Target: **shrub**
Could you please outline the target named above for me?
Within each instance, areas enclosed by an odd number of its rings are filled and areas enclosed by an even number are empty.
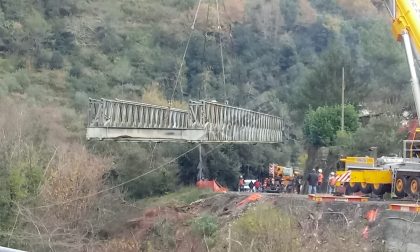
[[[74,99],[74,105],[77,111],[86,111],[87,107],[88,109],[89,96],[84,92],[77,91],[75,94]]]
[[[28,74],[27,70],[21,69],[17,71],[14,74],[16,80],[23,89],[26,89],[31,83],[31,81]]]
[[[193,232],[201,236],[201,237],[205,236],[206,237],[213,237],[218,229],[218,226],[217,221],[215,217],[210,215],[204,215],[194,220],[192,224],[192,228]]]
[[[180,201],[185,204],[189,204],[213,193],[211,190],[207,190],[199,189],[195,187],[188,187],[186,188],[181,190],[175,193],[177,194]]]
[[[172,250],[176,247],[175,230],[173,225],[174,224],[169,222],[165,219],[163,219],[156,222],[152,228],[152,229],[154,241],[153,247],[160,248],[158,249],[163,251],[163,250],[167,251]]]
[[[208,248],[212,248],[215,246],[216,242],[215,235],[218,229],[217,219],[213,216],[207,215],[205,215],[195,219],[192,224],[192,229],[193,233],[200,237],[204,243],[204,245]]]
[[[232,251],[242,251],[246,248],[249,248],[249,251],[293,251],[300,251],[299,246],[299,232],[297,222],[290,216],[271,205],[260,205],[255,208],[249,210],[233,224],[232,229],[231,238],[239,243],[232,242]]]
[[[34,84],[36,85],[31,85],[26,89],[26,93],[28,96],[28,97],[33,99],[33,101],[41,101],[45,102],[48,101],[46,97],[48,93],[47,92],[43,86]]]
[[[59,52],[54,52],[51,58],[50,63],[50,69],[59,69],[63,68],[64,64],[64,60],[62,56]]]
[[[80,114],[75,111],[71,109],[64,109],[62,113],[63,126],[68,130],[71,132],[78,133],[83,132],[84,128],[82,121],[80,117]]]
[[[46,50],[40,50],[40,51],[36,53],[35,58],[35,67],[39,69],[41,68],[48,67],[50,62],[51,58],[52,57],[50,52]]]
[[[2,82],[7,88],[10,93],[17,92],[23,92],[23,88],[22,87],[18,82],[13,74],[8,74],[2,78]]]
[[[0,85],[0,98],[4,96],[8,95],[8,87],[5,85]]]
[[[83,66],[79,63],[77,63],[73,65],[69,72],[69,74],[70,76],[78,78],[82,75],[83,71]]]

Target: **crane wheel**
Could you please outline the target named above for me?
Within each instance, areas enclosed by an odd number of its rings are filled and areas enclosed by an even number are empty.
[[[387,190],[387,188],[385,184],[372,184],[372,190],[374,194],[380,196],[384,194]]]
[[[351,192],[356,193],[360,191],[360,183],[354,182],[349,182],[349,187],[351,191]]]
[[[395,195],[400,198],[407,196],[406,190],[408,183],[408,181],[406,177],[402,176],[397,176],[397,178],[395,182]]]
[[[420,196],[420,178],[416,177],[410,177],[408,189],[410,195],[414,197],[416,197]]]
[[[365,194],[368,194],[372,192],[372,185],[364,182],[360,183],[360,191]]]

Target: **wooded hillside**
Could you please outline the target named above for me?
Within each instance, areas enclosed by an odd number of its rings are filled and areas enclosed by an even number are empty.
[[[294,140],[282,145],[211,145],[204,146],[206,175],[233,189],[240,173],[248,177],[262,177],[268,172],[267,167],[272,162],[305,167],[305,146],[312,144],[304,136],[303,127],[305,115],[314,115],[318,107],[338,105],[341,101],[341,70],[345,69],[346,101],[358,112],[363,109],[382,115],[366,124],[353,126],[351,136],[337,139],[335,131],[323,145],[342,145],[347,152],[360,153],[373,142],[377,142],[381,153],[398,151],[401,110],[411,110],[413,101],[409,85],[409,76],[403,49],[390,35],[390,21],[380,1],[314,0],[220,0],[218,9],[215,1],[201,1],[195,26],[191,29],[199,0],[0,0],[0,212],[1,244],[29,244],[39,231],[43,235],[55,228],[60,229],[65,223],[74,222],[68,239],[79,239],[89,228],[77,220],[95,217],[99,209],[109,203],[102,197],[133,199],[164,194],[195,182],[198,162],[198,148],[154,173],[104,194],[97,193],[166,163],[192,147],[193,145],[159,144],[87,143],[84,138],[88,97],[126,99],[166,105],[173,93],[178,107],[191,99],[211,99],[284,117],[292,124]],[[43,223],[47,215],[51,217],[44,230],[30,229],[34,237],[20,237],[10,240],[6,233]],[[31,211],[32,207],[60,203],[81,198],[81,204],[47,209],[41,212]],[[182,57],[188,41],[189,45],[182,70]],[[220,41],[223,47],[224,65],[221,60]],[[94,193],[94,200],[86,200]],[[175,85],[180,70],[179,84]]]

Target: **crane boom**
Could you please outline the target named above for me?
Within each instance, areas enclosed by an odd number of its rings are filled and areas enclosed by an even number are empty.
[[[420,0],[389,0],[385,2],[393,19],[392,30],[394,36],[398,41],[402,41],[404,44],[411,77],[411,83],[418,119],[420,125],[420,87],[415,65],[414,56],[419,57],[420,45]]]
[[[420,0],[387,0],[387,6],[393,19],[392,30],[394,36],[398,41],[402,41],[402,35],[406,32],[408,32],[412,41],[416,47],[417,51],[420,51]]]

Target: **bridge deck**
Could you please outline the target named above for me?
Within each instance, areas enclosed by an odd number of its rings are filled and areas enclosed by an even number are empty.
[[[278,143],[283,141],[284,131],[284,120],[278,117],[245,109],[207,101],[190,101],[189,110],[185,110],[129,101],[101,99],[90,99],[88,117],[87,139],[130,141],[163,141],[209,142],[246,143]]]

